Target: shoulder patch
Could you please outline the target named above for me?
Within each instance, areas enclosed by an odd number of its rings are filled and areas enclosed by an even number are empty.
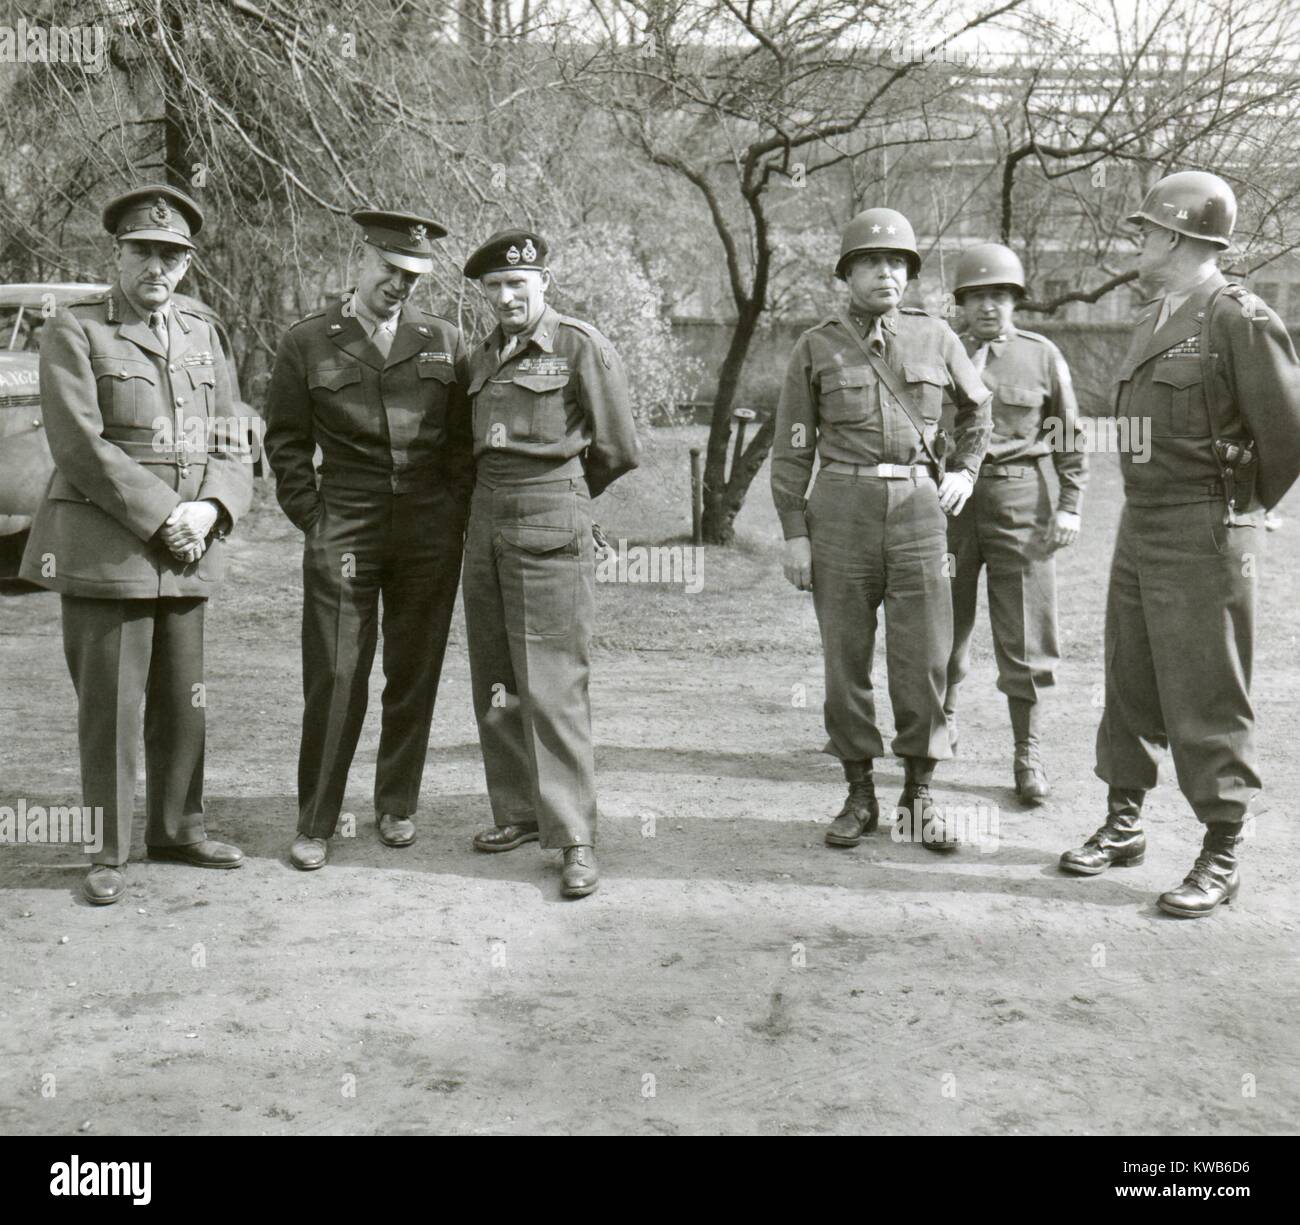
[[[608,341],[600,331],[592,325],[584,321],[557,312],[558,321],[560,325],[570,326],[584,335],[594,343],[604,366],[609,369],[613,363]]]
[[[1230,297],[1238,303],[1242,317],[1253,323],[1267,321],[1269,316],[1262,300],[1243,285],[1231,282],[1225,285],[1223,292],[1225,296]]]

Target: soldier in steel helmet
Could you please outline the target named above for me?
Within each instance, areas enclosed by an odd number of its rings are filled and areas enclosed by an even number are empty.
[[[1025,292],[1024,271],[1016,254],[1001,244],[981,244],[965,250],[958,259],[954,294],[963,315],[961,338],[974,365],[994,394],[992,439],[966,512],[949,520],[948,537],[953,560],[954,646],[948,669],[946,706],[954,752],[957,744],[956,695],[969,669],[970,644],[976,617],[980,571],[986,568],[989,611],[998,672],[998,687],[1007,697],[1014,742],[1013,773],[1017,796],[1026,804],[1039,805],[1050,792],[1040,748],[1039,697],[1054,684],[1058,652],[1054,550],[1072,544],[1078,536],[1087,465],[1070,373],[1061,352],[1048,338],[1016,326],[1013,312]],[[1054,509],[1045,469],[1053,463],[1059,482],[1059,501]]]
[[[1152,293],[1119,371],[1116,415],[1145,419],[1151,439],[1147,456],[1121,455],[1125,500],[1112,563],[1105,624],[1105,707],[1098,734],[1096,773],[1109,785],[1106,820],[1084,845],[1061,855],[1060,868],[1075,875],[1097,875],[1113,865],[1140,865],[1146,849],[1140,818],[1144,795],[1155,786],[1161,751],[1170,748],[1180,788],[1204,828],[1203,847],[1182,884],[1157,898],[1160,909],[1183,918],[1206,916],[1239,893],[1238,848],[1250,802],[1258,790],[1250,687],[1254,638],[1254,560],[1262,544],[1261,511],[1276,504],[1300,473],[1300,362],[1283,323],[1265,303],[1221,275],[1216,260],[1229,245],[1237,204],[1230,186],[1213,174],[1188,170],[1159,180],[1129,221],[1141,226],[1140,283]]]
[[[893,209],[872,207],[845,226],[836,274],[850,290],[846,307],[800,336],[780,394],[770,483],[785,537],[784,575],[798,590],[812,592],[825,655],[827,752],[842,760],[849,796],[825,836],[831,847],[855,846],[878,825],[872,763],[885,752],[876,717],[871,672],[879,610],[885,609],[888,683],[896,728],[891,750],[904,761],[905,778],[895,835],[940,851],[956,849],[958,833],[933,803],[929,789],[936,763],[951,756],[943,700],[952,639],[952,605],[945,565],[947,521],[967,504],[990,436],[990,393],[947,323],[899,305],[909,279],[917,277],[921,263],[910,222]],[[956,406],[955,447],[948,457],[939,418],[945,390]],[[821,461],[812,495],[805,497],[816,457]]]

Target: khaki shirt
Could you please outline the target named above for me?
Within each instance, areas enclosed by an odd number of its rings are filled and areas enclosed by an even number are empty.
[[[930,461],[919,431],[887,387],[881,384],[863,349],[878,340],[872,336],[874,317],[852,309],[805,332],[796,343],[780,395],[772,453],[771,488],[785,537],[807,536],[806,495],[816,455],[824,463],[837,461],[858,464],[926,464]],[[905,307],[881,315],[882,358],[909,389],[926,427],[926,438],[932,445],[939,428],[945,390],[957,406],[954,451],[948,459],[949,470],[962,469],[975,478],[991,433],[990,392],[976,372],[955,333],[943,321]]]
[[[493,454],[521,457],[525,462],[552,461],[557,465],[581,455],[591,496],[595,497],[617,478],[639,465],[640,452],[623,365],[609,341],[595,328],[547,307],[525,342],[519,345],[504,363],[499,358],[506,337],[499,326],[474,348],[470,365],[469,392],[473,407],[473,450],[477,462]]]
[[[1005,335],[991,341],[981,377],[994,395],[992,407],[993,433],[984,461],[999,464],[1035,459],[1050,454],[1060,482],[1058,510],[1077,513],[1081,508],[1082,494],[1087,481],[1088,463],[1071,376],[1063,355],[1052,341],[1039,334],[1010,327]],[[960,337],[967,352],[973,356],[985,341],[964,332]]]

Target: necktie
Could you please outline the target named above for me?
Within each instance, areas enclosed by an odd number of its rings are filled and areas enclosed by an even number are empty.
[[[166,315],[161,311],[155,311],[150,313],[150,328],[159,339],[166,353],[169,349],[169,336]]]
[[[506,342],[502,347],[500,355],[499,364],[504,364],[513,354],[519,345],[520,341],[520,333],[513,333],[506,338]]]
[[[1165,296],[1162,300],[1155,327],[1155,330],[1159,330],[1169,318],[1172,313],[1169,295]]]
[[[977,373],[982,373],[984,370],[991,351],[991,341],[986,340],[981,343],[974,353],[971,358],[972,363]]]
[[[375,325],[371,334],[371,342],[386,360],[393,344],[394,337],[392,329],[392,321],[381,321]]]
[[[882,316],[876,316],[868,334],[868,344],[872,351],[882,356],[885,352],[885,340]]]

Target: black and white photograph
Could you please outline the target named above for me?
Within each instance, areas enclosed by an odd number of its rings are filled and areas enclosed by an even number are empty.
[[[1300,1134],[1300,491],[1300,0],[0,0],[0,1135],[43,1143],[23,1175],[40,1203],[70,1196],[183,1206],[193,1137],[220,1138],[273,1163],[290,1137],[707,1136],[895,1138],[869,1166],[923,1151],[961,1178],[983,1168],[961,1138],[1055,1138],[1060,1175],[1030,1171],[1003,1201],[1248,1198],[1287,1168],[1254,1141]]]

